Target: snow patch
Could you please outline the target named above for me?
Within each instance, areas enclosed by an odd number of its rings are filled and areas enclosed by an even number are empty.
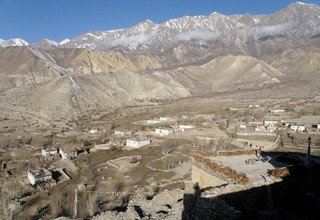
[[[253,19],[256,25],[257,24],[261,22],[262,21],[258,18],[253,17]]]
[[[46,39],[44,40],[46,41],[50,44],[56,46],[58,46],[58,43],[52,40]]]
[[[0,46],[2,47],[17,46],[27,46],[30,44],[24,40],[20,38],[12,38],[14,39],[4,40],[0,41]]]
[[[141,34],[129,36],[123,36],[117,39],[116,39],[110,43],[110,46],[113,47],[124,46],[128,46],[132,48],[136,48],[140,45],[144,44],[148,44],[150,40],[153,36],[153,34],[145,34],[143,33]]]
[[[59,45],[62,45],[67,43],[71,40],[67,38],[68,39],[65,39],[59,42]]]
[[[296,4],[298,4],[306,6],[315,6],[315,4],[310,4],[302,2],[296,2]]]
[[[78,44],[77,48],[88,48],[94,45],[94,43],[87,43],[79,45]]]

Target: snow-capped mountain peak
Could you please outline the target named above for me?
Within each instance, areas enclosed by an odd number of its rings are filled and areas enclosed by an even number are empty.
[[[45,41],[49,44],[56,46],[58,46],[58,43],[54,41],[49,39],[45,39],[44,41]]]
[[[295,4],[306,6],[317,6],[315,4],[311,4],[302,2],[297,1],[299,2],[292,3]]]
[[[231,45],[237,45],[242,51],[245,46],[241,45],[252,40],[267,39],[273,39],[278,37],[290,39],[299,42],[303,42],[306,37],[312,38],[320,35],[320,6],[300,2],[296,2],[281,10],[270,15],[256,15],[246,14],[224,15],[217,12],[212,13],[206,16],[202,15],[198,16],[186,16],[169,20],[159,24],[155,23],[150,20],[144,20],[134,26],[124,29],[88,32],[71,39],[66,39],[58,43],[48,40],[45,42],[37,43],[37,47],[47,49],[55,47],[66,48],[85,48],[93,50],[100,50],[121,49],[134,51],[135,50],[145,50],[156,49],[159,51],[164,51],[171,48],[179,43],[190,44],[188,43],[208,46],[213,44],[218,45],[222,48]],[[0,46],[15,46],[28,45],[22,39],[9,41],[0,41]]]
[[[67,38],[68,39],[65,39],[61,41],[57,44],[62,45],[63,45],[69,42],[71,40]]]
[[[143,33],[149,30],[149,31],[157,27],[158,25],[152,22],[151,20],[147,19],[148,20],[144,20],[139,23],[131,28],[129,29],[131,29],[131,33],[134,34]]]
[[[12,38],[14,39],[4,40],[0,41],[0,47],[4,47],[17,46],[27,46],[30,44],[24,40],[20,38]]]
[[[147,50],[152,48],[156,48],[162,51],[167,49],[179,42],[196,42],[203,44],[216,42],[219,40],[228,45],[232,45],[236,40],[238,46],[241,41],[252,39],[257,39],[270,36],[286,36],[290,38],[296,35],[301,37],[309,34],[316,35],[320,30],[320,7],[316,5],[306,4],[302,4],[299,2],[291,4],[286,8],[270,15],[253,15],[249,14],[225,15],[215,12],[207,16],[186,16],[169,20],[159,24],[154,23],[150,20],[145,20],[129,28],[125,29],[93,32],[89,32],[74,38],[64,44],[60,43],[60,47],[75,48],[84,48],[102,50],[107,50],[116,48],[120,48],[132,50]]]

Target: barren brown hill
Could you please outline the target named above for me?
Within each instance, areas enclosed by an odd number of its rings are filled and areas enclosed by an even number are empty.
[[[44,117],[55,118],[85,114],[91,111],[98,110],[108,111],[122,106],[148,104],[158,100],[175,99],[189,96],[188,90],[175,82],[165,81],[158,77],[126,71],[122,72],[108,73],[94,73],[79,75],[75,74],[52,79],[52,80],[34,85],[35,84],[17,87],[3,93],[0,98],[2,107],[10,108],[14,112],[15,106],[20,106],[27,112],[34,112]]]
[[[99,110],[110,110],[120,107],[131,105],[149,104],[158,100],[168,100],[188,97],[228,93],[245,94],[251,91],[261,92],[252,96],[268,97],[272,94],[286,94],[291,97],[301,94],[299,88],[303,89],[306,94],[318,85],[312,79],[317,76],[318,53],[301,51],[300,50],[282,53],[275,57],[266,58],[266,62],[253,57],[240,55],[229,55],[221,56],[207,62],[206,59],[195,62],[192,66],[173,67],[165,61],[161,63],[158,58],[150,55],[142,55],[138,57],[130,57],[130,55],[118,52],[102,52],[70,49],[44,50],[37,50],[25,47],[5,48],[8,57],[2,54],[1,79],[2,96],[0,97],[2,106],[12,110],[16,106],[22,107],[27,112],[36,112],[41,116],[50,118],[84,114],[90,111]],[[303,78],[299,76],[296,70],[304,71]],[[11,56],[16,57],[14,66],[10,61]]]
[[[208,94],[214,92],[224,92],[228,91],[252,89],[253,88],[262,87],[269,84],[276,84],[281,83],[281,80],[285,75],[265,62],[249,56],[241,56],[226,55],[217,58],[205,64],[199,66],[181,67],[174,71],[167,71],[166,74],[171,75],[174,79],[187,88],[193,94]]]
[[[59,76],[60,74],[53,69],[49,68],[51,67],[45,63],[34,54],[32,52],[29,48],[25,47],[9,47],[7,48],[0,48],[0,90],[2,91],[6,89],[27,84],[38,83],[46,81],[54,78]]]

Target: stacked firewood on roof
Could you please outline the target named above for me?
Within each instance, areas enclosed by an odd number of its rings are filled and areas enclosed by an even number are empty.
[[[246,174],[239,172],[237,172],[229,167],[223,167],[212,161],[200,155],[194,155],[194,159],[200,163],[205,165],[209,168],[215,172],[219,173],[225,176],[231,180],[232,182],[244,185],[248,183],[249,181],[248,176],[247,178]]]

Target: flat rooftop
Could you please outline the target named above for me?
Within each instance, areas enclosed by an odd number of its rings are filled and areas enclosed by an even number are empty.
[[[151,141],[151,139],[149,139],[145,138],[147,139],[141,138],[142,139],[138,138],[128,138],[127,141],[134,141],[138,142],[145,141]]]
[[[60,147],[60,150],[61,148],[63,152],[66,153],[77,152],[77,149],[72,147]]]
[[[270,181],[274,178],[271,178],[269,173],[267,172],[276,168],[272,163],[268,162],[264,162],[259,159],[256,155],[239,155],[237,156],[224,156],[208,157],[209,160],[218,164],[219,166],[224,167],[229,167],[239,173],[243,173],[249,178],[249,182],[254,183]],[[250,161],[249,160],[255,161],[251,164],[247,164],[246,161]]]
[[[42,148],[43,150],[50,151],[57,151],[57,147],[45,147],[47,148]]]
[[[29,172],[35,176],[46,176],[51,175],[50,171],[49,171],[46,169],[38,169],[36,170],[29,170]]]

